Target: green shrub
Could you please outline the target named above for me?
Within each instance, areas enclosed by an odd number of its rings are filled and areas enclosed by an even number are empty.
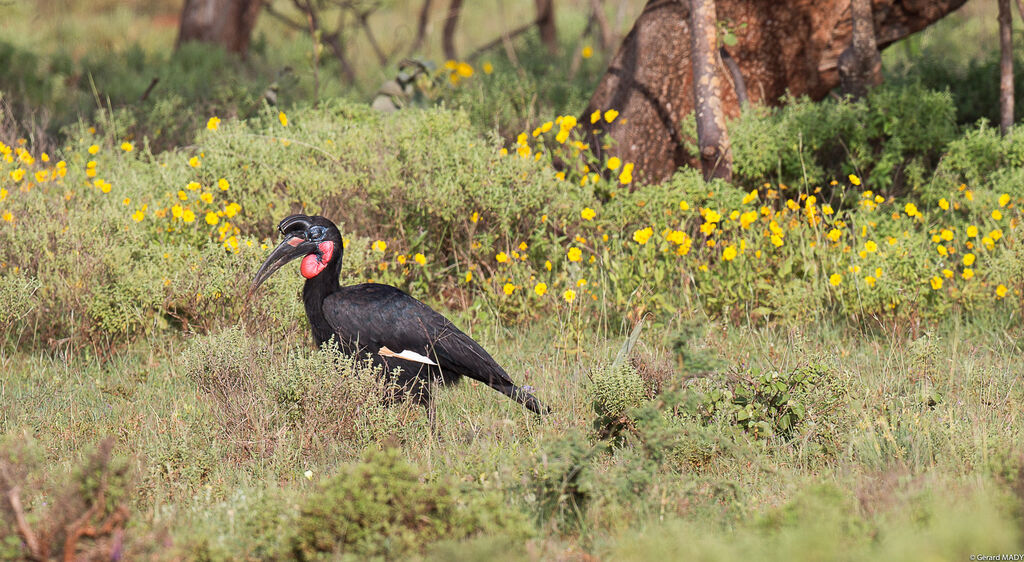
[[[0,273],[0,336],[8,336],[13,327],[36,306],[35,296],[40,284],[37,280],[20,272],[15,273]]]
[[[393,558],[413,555],[434,542],[497,533],[521,537],[524,529],[521,516],[485,494],[467,494],[445,481],[423,482],[414,466],[405,461],[397,449],[370,450],[361,462],[343,467],[339,473],[327,480],[302,503],[290,541],[292,554],[300,560],[324,559],[327,554]]]

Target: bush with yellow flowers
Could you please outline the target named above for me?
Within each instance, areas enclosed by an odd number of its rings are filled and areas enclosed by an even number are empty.
[[[209,116],[191,148],[153,154],[145,142],[119,136],[110,123],[69,129],[67,145],[55,154],[33,152],[26,141],[0,145],[0,273],[17,272],[40,281],[39,306],[33,312],[39,337],[111,342],[166,329],[203,330],[248,315],[280,333],[305,331],[302,309],[293,297],[302,279],[279,274],[251,301],[244,296],[256,267],[278,240],[275,223],[292,212],[326,215],[337,223],[345,236],[343,282],[377,281],[393,284],[433,304],[475,312],[496,311],[509,322],[548,316],[582,327],[654,311],[661,319],[698,310],[735,321],[800,321],[828,316],[857,321],[929,319],[973,310],[1018,311],[1024,262],[1018,233],[1024,189],[1018,181],[1024,135],[999,136],[982,124],[949,144],[947,162],[910,194],[853,173],[824,182],[704,182],[698,171],[683,170],[659,185],[640,185],[632,164],[614,156],[596,157],[582,140],[589,122],[615,122],[617,111],[609,107],[580,118],[563,114],[520,134],[510,143],[481,138],[463,113],[436,108],[383,115],[357,104],[331,102],[287,114],[275,108],[243,121]]]

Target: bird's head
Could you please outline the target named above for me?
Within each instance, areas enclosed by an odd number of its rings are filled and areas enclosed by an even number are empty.
[[[251,290],[254,290],[286,263],[301,257],[300,273],[308,279],[313,279],[327,269],[330,264],[340,260],[343,251],[341,233],[330,220],[320,216],[292,215],[282,220],[277,228],[284,236],[284,240],[275,248],[262,265],[254,278]]]

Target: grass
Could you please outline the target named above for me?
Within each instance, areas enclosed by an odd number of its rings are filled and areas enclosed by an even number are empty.
[[[623,469],[635,461],[631,447],[601,453],[589,468],[591,502],[573,525],[552,534],[551,520],[536,519],[536,499],[522,492],[524,481],[551,461],[551,446],[568,435],[591,435],[590,375],[614,354],[621,340],[587,337],[579,354],[546,346],[555,325],[474,332],[518,380],[531,384],[555,412],[541,420],[483,387],[467,384],[443,392],[438,400],[437,433],[431,434],[422,410],[405,411],[392,442],[426,482],[456,481],[469,496],[496,492],[529,523],[526,542],[514,541],[524,554],[586,551],[598,556],[641,558],[678,549],[722,559],[746,552],[770,552],[772,558],[865,557],[888,553],[928,551],[947,559],[962,553],[1012,550],[1020,545],[1019,444],[1024,426],[1015,406],[1023,397],[1018,342],[1007,334],[981,326],[942,326],[926,345],[906,334],[859,333],[841,329],[818,329],[812,339],[795,330],[737,328],[712,322],[694,349],[712,350],[726,364],[786,368],[822,355],[848,374],[850,400],[841,413],[856,422],[840,429],[845,447],[823,456],[799,440],[757,439],[741,432],[717,444],[718,453],[697,464],[659,466],[642,490],[621,492]],[[182,375],[180,349],[188,343],[163,337],[120,352],[104,361],[78,353],[48,352],[5,356],[2,429],[7,436],[24,435],[42,452],[30,475],[53,481],[76,469],[104,436],[117,436],[115,450],[129,457],[135,484],[130,535],[146,556],[197,556],[201,551],[229,559],[258,554],[258,546],[274,550],[274,528],[250,528],[262,504],[296,518],[289,503],[315,494],[319,484],[360,458],[362,451],[330,445],[283,444],[268,456],[246,456],[221,419],[218,403]],[[171,550],[146,552],[146,538],[167,532]],[[664,334],[646,332],[643,345],[655,352]],[[964,528],[949,510],[975,513]],[[931,406],[920,397],[923,384],[940,400]]]
[[[555,138],[582,106],[602,68],[598,55],[567,76],[586,2],[558,4],[564,53],[549,58],[530,36],[518,43],[515,62],[496,52],[493,74],[477,73],[421,108],[382,117],[360,102],[387,76],[357,44],[359,84],[327,81],[313,93],[306,38],[261,21],[252,60],[244,65],[200,49],[167,56],[174,26],[150,26],[178,8],[174,3],[48,3],[34,11],[18,3],[0,26],[1,47],[29,62],[0,77],[9,94],[0,165],[0,537],[0,558],[25,558],[30,547],[25,528],[55,555],[77,528],[97,531],[77,539],[77,555],[162,560],[414,558],[431,559],[863,559],[884,557],[962,560],[972,554],[1014,553],[1024,547],[1024,371],[1020,328],[1024,135],[998,136],[964,96],[995,91],[976,84],[941,92],[944,72],[973,72],[993,59],[992,50],[958,48],[947,69],[915,62],[916,48],[939,60],[968,35],[979,45],[992,35],[989,12],[965,13],[886,55],[891,83],[860,104],[798,102],[778,112],[750,112],[730,125],[740,162],[735,185],[707,184],[684,171],[661,186],[626,187],[624,163],[568,160],[562,179],[548,164],[574,150]],[[296,276],[284,270],[250,298],[244,294],[282,215],[300,210],[334,217],[347,240],[342,283],[378,280],[399,286],[447,314],[554,411],[541,419],[480,384],[470,382],[439,392],[434,431],[423,408],[382,406],[375,374],[348,357],[311,349]],[[490,16],[511,6],[475,4],[464,13],[462,49],[495,36],[513,19]],[[398,1],[373,16],[374,29],[396,29],[418,5]],[[284,64],[294,67],[276,108],[258,101]],[[165,86],[148,105],[134,102],[155,72]],[[641,317],[639,340],[621,363],[612,363]],[[100,96],[73,79],[91,73]],[[18,496],[26,522],[19,527],[10,493]],[[33,119],[64,109],[49,125]],[[130,65],[111,62],[130,50]]]

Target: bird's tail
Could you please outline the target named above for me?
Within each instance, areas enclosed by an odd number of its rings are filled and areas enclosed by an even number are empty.
[[[507,391],[502,389],[503,393],[507,394],[510,398],[521,404],[534,413],[542,415],[549,414],[552,410],[543,404],[532,394],[526,389],[514,385],[510,385],[511,388]]]

